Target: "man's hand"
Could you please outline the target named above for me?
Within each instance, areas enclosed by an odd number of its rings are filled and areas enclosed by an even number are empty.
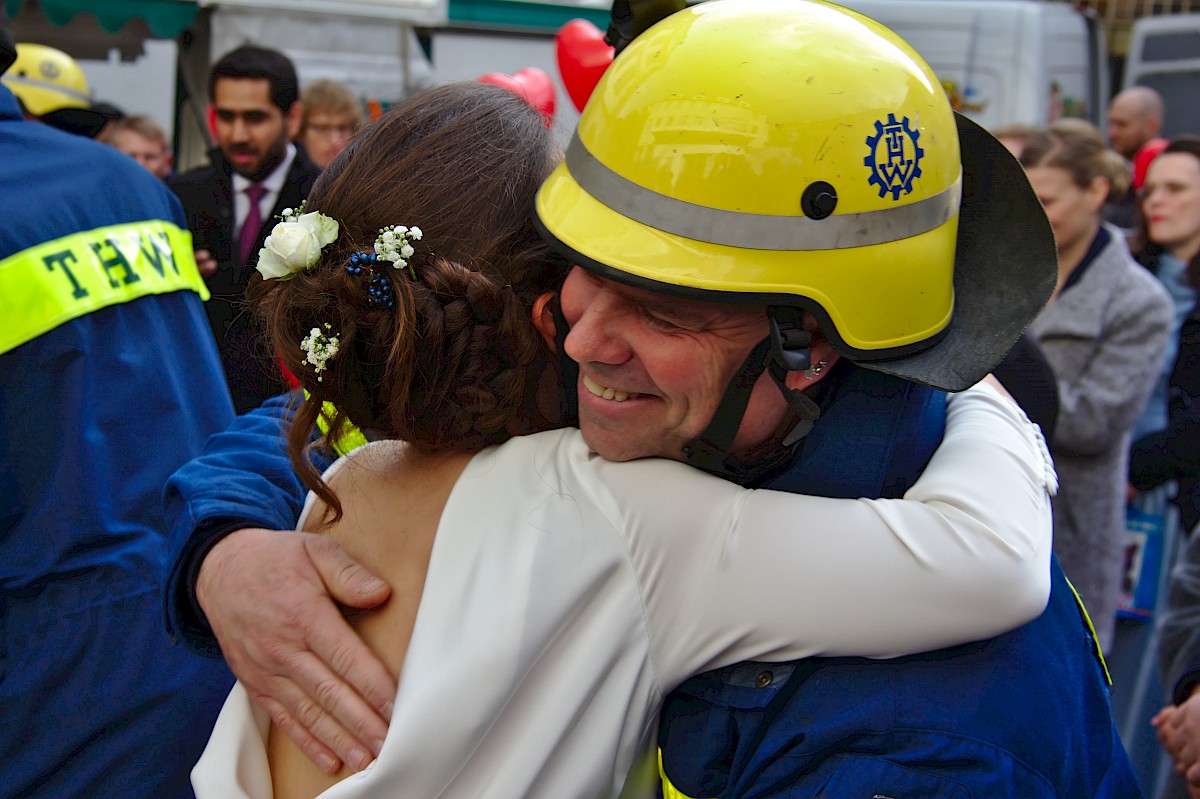
[[[218,268],[218,263],[212,255],[210,251],[206,249],[198,249],[193,252],[199,272],[202,277],[207,277],[215,273]]]
[[[1156,731],[1156,736],[1175,763],[1175,770],[1186,776],[1190,796],[1194,799],[1200,799],[1200,692],[1194,691],[1189,699],[1177,706],[1166,706],[1152,718],[1151,723]]]
[[[226,536],[206,555],[197,577],[196,594],[230,667],[253,699],[268,710],[274,723],[320,768],[330,774],[340,769],[339,759],[355,770],[362,770],[380,753],[397,686],[385,668],[351,628],[334,602],[356,609],[375,608],[387,600],[391,588],[349,557],[333,539],[307,533],[244,529]]]

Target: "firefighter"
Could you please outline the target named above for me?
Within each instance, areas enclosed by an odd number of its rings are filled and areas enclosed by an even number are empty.
[[[954,111],[933,72],[903,40],[877,23],[835,5],[775,0],[712,0],[671,16],[633,41],[601,78],[559,167],[540,191],[536,213],[545,233],[576,268],[562,290],[563,349],[589,374],[621,374],[621,357],[645,364],[647,355],[628,339],[630,354],[608,342],[587,303],[571,298],[579,290],[603,293],[606,312],[631,292],[763,308],[771,331],[732,378],[710,425],[681,449],[686,462],[748,485],[847,496],[899,496],[941,435],[924,411],[994,369],[1047,299],[1056,276],[1054,244],[1046,220],[1017,162],[997,140]],[[1113,723],[1104,666],[1076,597],[1055,562],[1050,603],[1043,615],[1023,628],[977,644],[894,660],[810,659],[788,664],[746,663],[694,677],[666,698],[659,737],[665,794],[671,798],[837,796],[1131,797],[1140,792]],[[636,452],[614,446],[642,422],[631,410],[591,403],[579,412],[584,437],[603,455],[662,455],[643,431]],[[747,459],[736,437],[757,411],[753,392],[769,377],[793,406],[793,425]],[[802,369],[832,372],[807,394],[798,394],[784,375]]]
[[[161,584],[164,579],[162,487],[174,468],[199,453],[206,438],[231,422],[233,412],[202,303],[208,294],[198,273],[181,207],[161,181],[113,148],[24,118],[14,93],[21,92],[28,110],[44,114],[51,95],[85,103],[77,65],[57,51],[46,56],[45,85],[34,85],[29,71],[4,79],[0,94],[0,204],[0,416],[5,430],[0,450],[0,772],[0,797],[191,797],[188,775],[233,679],[222,662],[206,660],[173,645],[163,631]],[[22,45],[19,57],[0,23],[0,66],[29,64],[37,51]]]

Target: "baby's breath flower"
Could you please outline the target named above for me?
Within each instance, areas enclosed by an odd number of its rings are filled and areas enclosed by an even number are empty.
[[[396,269],[408,267],[410,275],[415,280],[415,273],[408,261],[416,252],[409,241],[422,239],[422,233],[420,228],[401,225],[392,225],[380,229],[379,234],[374,243],[374,251],[379,260],[390,261]]]
[[[314,366],[314,371],[318,376],[318,382],[324,381],[321,372],[326,370],[328,361],[338,354],[340,341],[338,335],[328,336],[318,327],[313,327],[310,332],[300,343],[300,349],[307,354],[305,361]],[[327,330],[333,329],[329,323],[325,323],[323,327]]]

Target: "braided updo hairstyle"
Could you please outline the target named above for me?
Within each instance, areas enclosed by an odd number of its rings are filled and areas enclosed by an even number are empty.
[[[340,223],[338,239],[323,249],[318,267],[289,279],[256,282],[251,298],[265,318],[274,349],[309,394],[299,407],[288,436],[289,458],[304,481],[340,517],[342,507],[305,454],[325,402],[336,408],[326,438],[335,441],[347,422],[381,437],[406,441],[422,451],[473,452],[515,436],[555,426],[537,410],[536,392],[554,378],[553,357],[530,320],[533,300],[560,285],[566,268],[538,236],[532,222],[535,193],[560,156],[539,113],[507,89],[476,83],[456,83],[409,98],[366,129],[330,165],[314,187],[303,211],[319,211]],[[380,229],[393,225],[416,226],[424,232],[406,269],[381,260],[373,266],[394,288],[394,308],[373,306],[368,300],[369,273],[357,277],[345,269],[353,252],[371,252]],[[339,340],[339,350],[318,375],[299,345],[310,330],[326,326]]]

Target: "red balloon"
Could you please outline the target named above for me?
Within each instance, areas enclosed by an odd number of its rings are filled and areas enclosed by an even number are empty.
[[[1133,189],[1140,189],[1144,182],[1151,161],[1160,154],[1168,144],[1168,140],[1164,138],[1154,138],[1145,143],[1136,154],[1133,160]]]
[[[614,56],[614,48],[604,42],[603,34],[595,25],[585,19],[574,19],[563,25],[556,37],[556,53],[558,66],[563,83],[575,107],[581,111]]]
[[[551,77],[541,69],[530,67],[519,70],[511,75],[495,72],[486,74],[478,78],[479,82],[496,85],[509,90],[518,95],[543,115],[547,128],[552,125],[556,107],[556,92]]]

